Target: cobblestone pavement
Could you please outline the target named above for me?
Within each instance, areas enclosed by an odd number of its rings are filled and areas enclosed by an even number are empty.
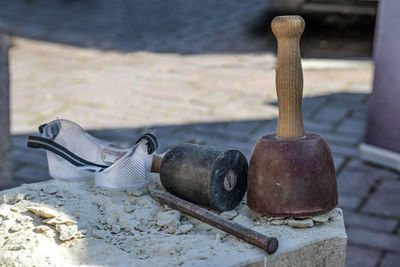
[[[247,33],[247,29],[253,21],[268,4],[268,0],[254,0],[246,1],[236,0],[224,1],[204,0],[200,1],[192,0],[149,0],[143,1],[135,0],[131,1],[121,0],[58,0],[53,1],[41,0],[18,0],[12,1],[0,0],[0,16],[5,28],[9,30],[15,35],[36,39],[101,49],[110,49],[124,52],[141,51],[190,53],[217,52],[251,52],[263,50],[268,46],[264,43],[260,45],[259,38],[253,38]],[[244,36],[248,39],[246,43],[241,42]]]
[[[42,37],[28,36],[32,32],[38,34],[42,28],[22,30],[32,24],[16,26],[17,35],[46,41],[36,41],[19,37],[13,38],[13,45],[10,51],[12,135],[15,185],[49,179],[45,152],[26,148],[26,135],[35,133],[38,125],[56,118],[65,118],[75,121],[94,135],[121,145],[128,145],[146,129],[155,129],[161,144],[159,154],[175,144],[186,142],[234,147],[240,150],[249,158],[253,145],[260,136],[275,131],[277,111],[274,81],[274,55],[269,53],[249,54],[247,49],[262,50],[263,44],[257,44],[240,32],[233,36],[238,36],[237,49],[223,47],[225,35],[207,34],[206,30],[213,26],[193,28],[205,11],[200,8],[179,19],[182,23],[189,20],[188,26],[179,24],[184,34],[181,45],[178,37],[163,40],[163,46],[171,46],[170,53],[131,52],[144,50],[160,52],[156,49],[144,49],[153,42],[145,42],[135,48],[122,49],[127,44],[115,37],[108,48],[116,51],[93,50],[85,38],[84,34],[75,36],[75,42],[46,42],[67,37],[51,37],[47,31]],[[400,260],[400,213],[399,208],[400,174],[381,167],[360,162],[358,147],[364,132],[367,99],[371,88],[373,70],[371,64],[358,61],[322,61],[305,59],[303,63],[304,71],[304,92],[303,111],[306,131],[320,134],[327,140],[333,153],[337,172],[340,198],[339,202],[345,213],[345,221],[349,238],[347,266],[396,266]],[[219,40],[221,45],[215,50],[189,46],[188,35],[203,40]],[[151,27],[142,31],[144,40],[153,38],[158,41],[163,39],[152,32],[158,24],[149,19]],[[93,47],[100,48],[106,40],[98,32],[99,38]],[[225,9],[216,8],[207,16],[212,17],[223,13]],[[245,18],[256,13],[255,8],[249,8],[249,13],[243,12]],[[28,11],[24,19],[31,20],[35,13]],[[224,32],[237,29],[234,22]],[[73,19],[65,19],[66,23],[78,23]],[[90,12],[85,17],[95,19]],[[232,21],[237,21],[232,10]],[[110,7],[104,3],[101,8]],[[116,26],[122,21],[115,21]]]

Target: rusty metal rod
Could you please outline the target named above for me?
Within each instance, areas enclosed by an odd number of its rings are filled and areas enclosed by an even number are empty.
[[[196,218],[202,221],[220,229],[258,247],[270,254],[274,253],[278,247],[278,240],[273,237],[268,237],[255,231],[231,221],[229,221],[216,214],[187,201],[186,201],[166,192],[150,190],[150,194],[152,198],[159,202]]]

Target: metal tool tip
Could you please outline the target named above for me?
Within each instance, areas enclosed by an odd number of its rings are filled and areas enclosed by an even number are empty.
[[[278,246],[279,244],[277,239],[275,238],[268,238],[266,245],[265,250],[268,254],[272,254],[275,253],[278,248]]]

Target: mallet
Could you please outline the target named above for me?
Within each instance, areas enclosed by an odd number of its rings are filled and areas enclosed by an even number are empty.
[[[331,153],[328,146],[321,136],[304,132],[301,110],[303,83],[303,78],[300,55],[299,40],[305,25],[304,20],[299,16],[279,16],[272,21],[272,30],[278,41],[278,51],[276,71],[276,88],[278,99],[279,111],[278,124],[276,134],[265,135],[258,140],[253,150],[249,166],[247,204],[251,210],[272,216],[292,216],[313,215],[323,213],[333,209],[337,204],[337,186],[334,165]]]
[[[232,149],[219,147],[191,144],[182,144],[170,149],[162,158],[154,155],[152,166],[152,172],[159,172],[162,185],[168,192],[191,202],[204,205],[211,208],[222,211],[230,210],[236,207],[242,199],[246,191],[247,186],[248,166],[247,159],[240,151]]]

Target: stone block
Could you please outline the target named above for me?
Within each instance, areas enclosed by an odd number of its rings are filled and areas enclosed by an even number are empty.
[[[387,253],[384,257],[381,263],[380,267],[391,267],[398,266],[400,262],[400,256],[399,254]]]
[[[400,210],[399,206],[400,200],[400,181],[384,180],[377,189],[374,193],[368,200],[366,204],[363,209],[363,211],[369,212],[377,214],[395,217],[400,217]]]
[[[359,266],[368,267],[376,267],[381,253],[375,250],[362,248],[361,247],[353,246],[349,245],[347,248],[346,267],[361,267]]]
[[[322,109],[315,115],[313,119],[316,121],[321,122],[330,123],[334,124],[340,121],[346,117],[349,112],[347,109],[335,107],[329,105],[327,106],[326,106]]]
[[[362,201],[362,198],[360,197],[351,196],[345,195],[341,195],[339,192],[339,207],[347,209],[354,210],[358,208]]]
[[[358,136],[354,135],[343,135],[335,133],[323,133],[319,134],[329,143],[327,144],[333,144],[350,146],[354,146],[358,144],[360,140],[358,139],[360,139]]]
[[[333,154],[336,154],[349,157],[359,157],[359,152],[358,148],[353,146],[343,145],[329,144],[330,149]]]
[[[357,120],[351,119],[347,119],[342,123],[341,123],[337,130],[338,133],[354,135],[363,135],[365,131],[365,125],[366,125],[364,121]]]
[[[146,194],[135,194],[129,191],[114,191],[97,188],[91,179],[86,181],[72,182],[56,180],[26,185],[0,192],[0,218],[8,218],[0,226],[0,231],[6,234],[0,236],[0,241],[7,237],[5,245],[0,247],[0,264],[34,265],[71,265],[97,265],[174,266],[178,265],[199,266],[344,266],[347,238],[340,209],[330,213],[329,220],[304,229],[292,228],[287,225],[272,225],[266,218],[250,211],[243,203],[236,208],[237,216],[233,220],[267,236],[276,237],[279,242],[279,247],[275,254],[269,255],[262,250],[187,215],[178,213],[174,225],[159,226],[156,219],[157,214],[174,211],[161,205]],[[42,208],[57,217],[46,220],[28,210]],[[160,189],[159,175],[152,175],[151,189]],[[74,231],[68,231],[68,238],[61,239],[62,231],[70,228]],[[5,229],[14,229],[16,233],[10,233]],[[183,232],[178,229],[189,229]]]
[[[345,223],[346,227],[357,227],[374,230],[375,231],[381,231],[385,232],[390,233],[395,230],[397,224],[397,220],[393,219],[378,217],[356,212],[348,211],[350,210],[344,210],[345,219]]]
[[[336,172],[338,171],[338,168],[339,170],[345,161],[345,158],[340,156],[333,156],[334,163]]]
[[[338,181],[338,190],[340,194],[359,197],[365,197],[368,193],[370,189],[374,184],[378,177],[370,176],[367,174],[353,171],[345,170],[339,174]]]
[[[43,168],[38,167],[28,166],[24,166],[15,172],[15,177],[21,178],[32,182],[35,182],[47,180],[51,178],[49,175],[47,167],[41,167]]]
[[[390,235],[390,234],[374,232],[362,229],[356,229],[349,228],[347,231],[349,238],[349,243],[352,244],[359,245],[371,248],[400,252],[400,239],[398,236]]]

